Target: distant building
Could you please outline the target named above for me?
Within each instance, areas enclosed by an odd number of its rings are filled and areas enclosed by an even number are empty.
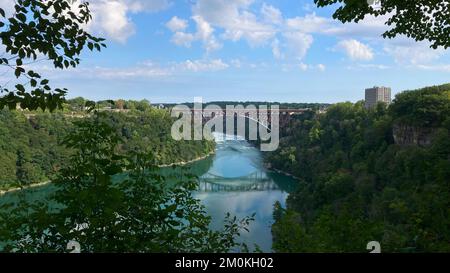
[[[383,102],[387,104],[391,104],[391,88],[387,87],[372,87],[374,88],[369,88],[365,90],[365,107],[368,108],[374,107],[379,102]]]

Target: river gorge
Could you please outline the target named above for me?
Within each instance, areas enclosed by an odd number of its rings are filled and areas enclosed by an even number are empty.
[[[169,176],[173,175],[177,176],[181,171],[195,174],[198,178],[199,187],[192,195],[205,206],[207,213],[212,217],[211,228],[219,230],[223,227],[225,215],[229,212],[233,216],[240,218],[256,214],[249,227],[249,232],[242,231],[238,241],[246,244],[251,251],[256,249],[255,245],[264,252],[271,252],[272,241],[271,226],[273,222],[273,205],[277,201],[284,205],[289,192],[295,189],[297,183],[295,179],[289,176],[267,170],[264,165],[262,152],[245,140],[239,137],[214,133],[216,146],[214,154],[183,166],[162,168],[162,172]],[[30,203],[43,200],[56,190],[55,185],[47,184],[7,193],[0,197],[0,203],[15,203],[24,199]]]
[[[203,203],[212,219],[212,229],[220,229],[223,224],[223,217],[228,212],[241,218],[255,213],[255,219],[250,225],[248,233],[242,232],[240,240],[248,245],[250,249],[254,249],[255,244],[265,252],[271,252],[272,241],[271,228],[273,217],[273,205],[277,200],[284,206],[288,194],[293,190],[297,184],[295,179],[285,175],[269,171],[264,167],[262,153],[244,139],[234,136],[219,134],[215,133],[216,153],[211,157],[193,165],[209,163],[209,169],[199,177],[199,190],[193,195]]]

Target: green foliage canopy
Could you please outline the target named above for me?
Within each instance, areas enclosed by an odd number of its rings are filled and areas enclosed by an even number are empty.
[[[317,7],[324,7],[339,4],[339,6],[333,14],[333,18],[337,19],[344,23],[349,22],[358,22],[364,19],[366,15],[383,16],[389,17],[386,24],[392,28],[383,33],[383,37],[388,38],[393,38],[399,35],[404,35],[418,41],[429,40],[433,48],[443,47],[446,48],[450,47],[450,3],[446,0],[379,0],[381,4],[378,8],[368,4],[370,2],[374,3],[376,1],[356,0],[315,0]]]
[[[400,93],[387,110],[383,105],[369,110],[365,109],[363,102],[354,103],[339,103],[328,108],[326,113],[312,116],[301,116],[294,120],[290,129],[283,130],[279,149],[267,155],[267,160],[276,168],[293,174],[301,179],[298,191],[289,195],[286,209],[276,206],[274,214],[276,221],[272,228],[274,236],[274,250],[281,252],[365,252],[368,241],[380,241],[383,252],[450,252],[450,161],[449,112],[449,84]],[[393,138],[393,125],[399,122],[424,129],[432,128],[431,143],[426,146],[396,144]],[[286,155],[295,156],[295,161],[287,160]]]
[[[17,0],[14,7],[15,13],[8,19],[4,10],[0,7],[0,39],[5,48],[5,52],[0,59],[0,65],[9,68],[16,79],[17,83],[13,88],[6,85],[0,85],[0,110],[6,106],[14,110],[19,103],[20,108],[34,110],[39,108],[53,110],[61,108],[67,90],[59,88],[52,89],[49,84],[49,80],[41,77],[39,73],[27,68],[27,66],[37,61],[48,60],[52,62],[55,68],[66,69],[70,67],[76,67],[80,62],[79,55],[86,46],[91,50],[99,51],[105,46],[104,39],[95,37],[85,31],[82,27],[91,20],[91,16],[88,3],[83,1],[78,6],[74,0],[55,0],[51,1],[37,0]]]

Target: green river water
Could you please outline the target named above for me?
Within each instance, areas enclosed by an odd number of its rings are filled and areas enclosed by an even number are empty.
[[[284,206],[289,192],[293,191],[297,184],[296,180],[288,176],[268,171],[264,166],[261,152],[246,141],[235,137],[216,134],[216,151],[214,155],[191,164],[187,168],[199,177],[199,189],[193,193],[195,198],[201,200],[212,219],[211,228],[216,229],[221,229],[226,212],[241,218],[255,213],[255,220],[249,225],[249,231],[241,234],[240,241],[245,243],[253,250],[256,243],[264,252],[271,252],[272,241],[271,228],[273,221],[273,205],[277,200]],[[22,192],[28,202],[43,199],[56,189],[54,185],[50,184],[44,186],[28,189]],[[19,192],[13,192],[0,197],[0,203],[18,200]],[[168,168],[163,172],[177,172],[177,169]]]

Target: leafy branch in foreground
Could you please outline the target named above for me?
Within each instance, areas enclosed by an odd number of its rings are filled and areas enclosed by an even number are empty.
[[[383,33],[383,38],[393,38],[399,35],[404,35],[419,41],[427,40],[431,42],[431,47],[435,49],[441,46],[445,48],[450,47],[450,2],[446,0],[428,0],[424,1],[410,0],[380,0],[380,5],[376,7],[368,4],[376,1],[358,0],[315,0],[316,5],[319,7],[331,6],[339,3],[340,5],[333,14],[333,18],[345,23],[354,21],[356,23],[364,19],[366,15],[381,16],[387,16],[387,20],[386,24],[392,28]]]
[[[199,200],[194,199],[191,193],[197,187],[195,177],[184,173],[179,173],[175,176],[165,176],[154,166],[147,162],[153,162],[152,155],[137,154],[121,155],[116,152],[121,140],[115,133],[114,128],[104,121],[101,113],[95,113],[94,118],[76,122],[77,129],[66,139],[65,144],[76,151],[71,160],[71,164],[61,172],[59,178],[55,181],[57,189],[50,199],[42,203],[36,203],[31,207],[21,204],[15,209],[10,205],[6,205],[0,209],[0,242],[7,242],[2,251],[17,252],[66,252],[67,242],[74,241],[80,243],[82,252],[226,252],[244,247],[235,240],[242,230],[246,230],[253,217],[241,219],[227,215],[225,219],[225,225],[222,231],[209,230],[210,220]]]
[[[53,110],[61,107],[68,89],[52,88],[49,84],[49,80],[42,78],[40,74],[29,68],[31,64],[41,61],[47,60],[52,62],[55,68],[64,69],[78,66],[80,62],[79,55],[86,45],[91,51],[95,50],[100,51],[102,47],[106,47],[104,39],[95,37],[85,31],[82,27],[91,20],[91,16],[88,3],[83,1],[79,4],[73,0],[55,0],[51,1],[37,0],[15,0],[14,13],[9,19],[4,10],[0,7],[0,39],[5,48],[5,52],[0,55],[0,65],[10,70],[12,80],[4,84],[0,84],[0,110],[6,106],[14,110],[18,104],[24,109],[35,110],[39,108]],[[16,82],[13,88],[7,86],[12,82]]]

